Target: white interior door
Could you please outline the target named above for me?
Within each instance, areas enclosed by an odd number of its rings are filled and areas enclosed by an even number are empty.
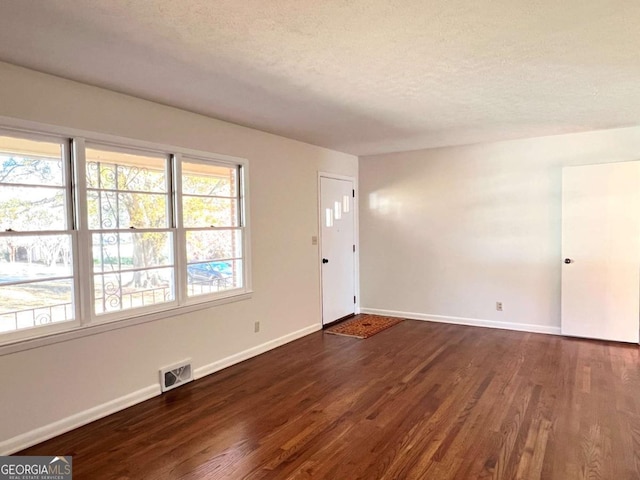
[[[575,167],[567,167],[563,170],[562,255],[562,334],[574,336],[637,343],[639,339],[640,297],[640,161]]]
[[[324,177],[320,177],[320,196],[322,279],[322,314],[323,324],[327,324],[354,313],[355,309],[355,239],[353,181]]]

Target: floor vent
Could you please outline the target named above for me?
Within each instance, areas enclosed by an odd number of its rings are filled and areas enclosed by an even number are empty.
[[[160,370],[160,380],[162,393],[175,388],[193,380],[192,367],[189,359],[185,361],[177,364]]]

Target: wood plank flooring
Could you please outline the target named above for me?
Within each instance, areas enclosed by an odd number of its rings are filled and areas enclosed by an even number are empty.
[[[638,346],[408,320],[366,340],[316,333],[22,452],[31,455],[74,455],[74,479],[330,479],[334,480],[379,479],[640,479],[640,369]]]

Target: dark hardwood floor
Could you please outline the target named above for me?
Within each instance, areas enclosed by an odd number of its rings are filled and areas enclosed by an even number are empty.
[[[415,321],[406,321],[366,340],[316,333],[22,452],[31,455],[73,454],[74,479],[329,479],[336,480],[375,479],[611,479],[640,479],[640,367],[638,346]]]

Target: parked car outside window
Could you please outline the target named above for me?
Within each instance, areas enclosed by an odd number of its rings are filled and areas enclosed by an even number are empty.
[[[232,266],[227,262],[208,262],[188,265],[187,270],[188,279],[190,283],[196,283],[198,282],[216,284],[219,286],[224,286],[227,279],[231,278],[233,274]]]

